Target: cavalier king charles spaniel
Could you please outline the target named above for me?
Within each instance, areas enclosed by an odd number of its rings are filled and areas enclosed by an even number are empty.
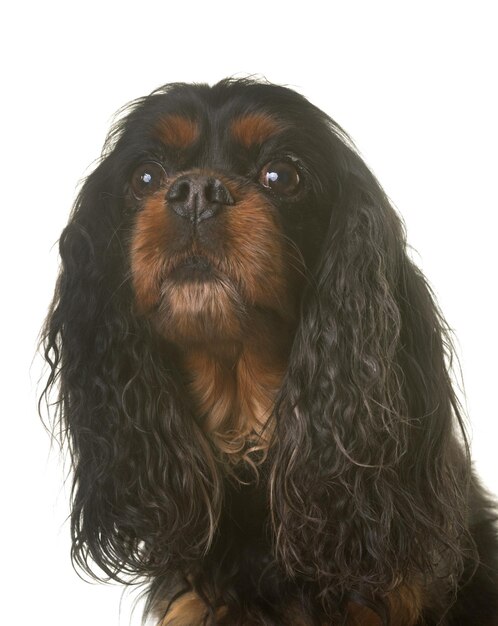
[[[45,396],[56,386],[55,421],[70,452],[74,473],[71,524],[74,562],[93,576],[131,583],[147,581],[146,614],[159,626],[436,626],[498,626],[498,543],[494,507],[472,472],[459,404],[451,385],[449,332],[424,276],[407,255],[403,226],[386,195],[344,131],[331,118],[291,89],[257,81],[228,79],[213,85],[169,84],[128,106],[109,134],[99,164],[84,182],[60,242],[62,266],[43,337],[50,373]]]

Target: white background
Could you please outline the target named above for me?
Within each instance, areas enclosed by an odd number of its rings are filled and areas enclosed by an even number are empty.
[[[15,2],[15,8],[1,10],[1,134],[2,226],[1,237],[2,341],[1,520],[1,623],[61,626],[114,626],[139,623],[139,613],[130,619],[130,598],[124,598],[120,617],[120,587],[85,584],[74,574],[69,560],[67,487],[63,487],[64,467],[37,417],[36,398],[42,363],[34,357],[37,337],[51,297],[57,268],[56,240],[65,223],[79,180],[90,172],[114,113],[124,103],[172,80],[214,82],[228,75],[260,74],[272,81],[294,87],[327,112],[349,132],[406,221],[409,241],[436,291],[444,313],[457,334],[465,382],[476,466],[488,486],[498,494],[496,462],[497,412],[496,260],[497,220],[497,26],[491,2],[328,2],[279,0],[235,2],[102,2]]]

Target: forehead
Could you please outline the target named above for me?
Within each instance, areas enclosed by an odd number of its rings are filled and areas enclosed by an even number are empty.
[[[194,116],[183,112],[166,112],[158,116],[153,127],[153,133],[155,137],[168,147],[183,150],[187,150],[195,145],[201,136],[206,139],[210,136],[222,137],[226,140],[234,142],[247,149],[260,146],[286,129],[287,125],[278,116],[270,114],[262,110],[258,111],[249,111],[235,112],[213,115],[209,116],[205,110]]]
[[[312,108],[304,98],[291,90],[272,85],[224,81],[212,87],[205,85],[171,85],[144,99],[128,118],[127,130],[137,138],[158,142],[176,152],[188,152],[199,146],[221,149],[232,144],[251,152],[269,141],[302,134],[302,119],[308,109]],[[301,116],[301,124],[296,123]]]

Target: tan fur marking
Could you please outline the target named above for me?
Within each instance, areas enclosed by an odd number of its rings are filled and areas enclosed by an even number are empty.
[[[414,584],[410,586],[405,585],[396,590],[391,592],[388,596],[388,601],[390,613],[390,622],[391,626],[414,626],[418,623],[424,602],[423,601],[423,590],[421,586]],[[368,608],[351,602],[348,606],[348,626],[382,626],[381,620],[375,612]]]
[[[168,611],[165,617],[159,622],[158,626],[204,626],[209,613],[209,609],[201,598],[194,592],[187,592],[174,602],[172,607]],[[227,611],[226,607],[220,607],[215,611],[216,619],[222,619]]]
[[[178,600],[176,600],[163,620],[160,622],[159,626],[201,626],[208,612],[206,605],[198,595],[193,592],[183,594]]]
[[[410,586],[405,585],[394,591],[388,597],[390,606],[391,618],[391,622],[392,626],[412,626],[418,623],[423,606],[427,604],[424,600],[424,588],[419,584],[413,582]]]
[[[179,308],[179,315],[175,317],[184,325],[192,322],[192,331],[195,336],[195,325],[201,331],[207,319],[199,320],[195,312],[211,315],[209,327],[216,330],[220,323],[227,340],[240,330],[240,323],[234,318],[242,294],[251,304],[277,306],[284,317],[293,314],[289,281],[291,272],[288,265],[297,266],[286,239],[281,235],[275,212],[264,196],[251,188],[241,191],[227,180],[227,185],[237,204],[209,226],[218,230],[218,237],[224,242],[222,254],[213,255],[213,251],[206,250],[194,239],[182,252],[171,255],[170,249],[175,246],[179,228],[186,228],[168,209],[165,200],[166,187],[145,200],[137,216],[132,243],[132,272],[139,313],[146,314],[158,304],[164,287],[163,297],[171,298]],[[163,283],[165,276],[180,260],[192,255],[206,255],[219,270],[219,279],[208,284],[178,286]],[[243,286],[243,294],[235,290],[234,285]],[[183,316],[191,308],[194,315]],[[176,337],[181,341],[183,332]],[[185,327],[186,334],[191,332]]]
[[[382,626],[382,623],[380,619],[371,609],[351,602],[348,607],[348,615],[347,626]]]
[[[277,133],[282,131],[284,127],[281,122],[264,113],[248,114],[233,121],[231,130],[232,135],[237,142],[248,148],[256,145],[260,145]]]
[[[187,148],[195,142],[199,135],[199,128],[197,122],[190,118],[179,115],[171,114],[160,119],[156,126],[156,129],[159,137],[165,144],[178,149]]]
[[[138,215],[134,230],[131,251],[131,260],[133,284],[135,292],[137,309],[140,314],[145,314],[155,307],[158,301],[167,248],[168,234],[169,230],[168,215],[164,207],[163,193],[159,192],[148,199]]]
[[[204,416],[203,429],[208,432],[218,448],[224,452],[230,461],[236,462],[243,457],[251,464],[249,453],[259,451],[265,452],[272,432],[271,417],[275,394],[280,386],[285,364],[285,355],[278,354],[268,355],[266,362],[245,348],[232,365],[224,363],[207,352],[190,353],[185,360],[185,369],[191,379],[190,387],[193,397],[197,402],[197,411],[199,415]],[[272,353],[271,338],[268,338],[267,349]],[[249,451],[245,448],[249,444]]]

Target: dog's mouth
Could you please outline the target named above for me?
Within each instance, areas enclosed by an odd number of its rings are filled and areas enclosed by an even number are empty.
[[[215,278],[216,272],[212,263],[207,257],[198,255],[192,255],[184,258],[174,265],[170,273],[169,277],[174,280],[180,282],[204,282]]]

